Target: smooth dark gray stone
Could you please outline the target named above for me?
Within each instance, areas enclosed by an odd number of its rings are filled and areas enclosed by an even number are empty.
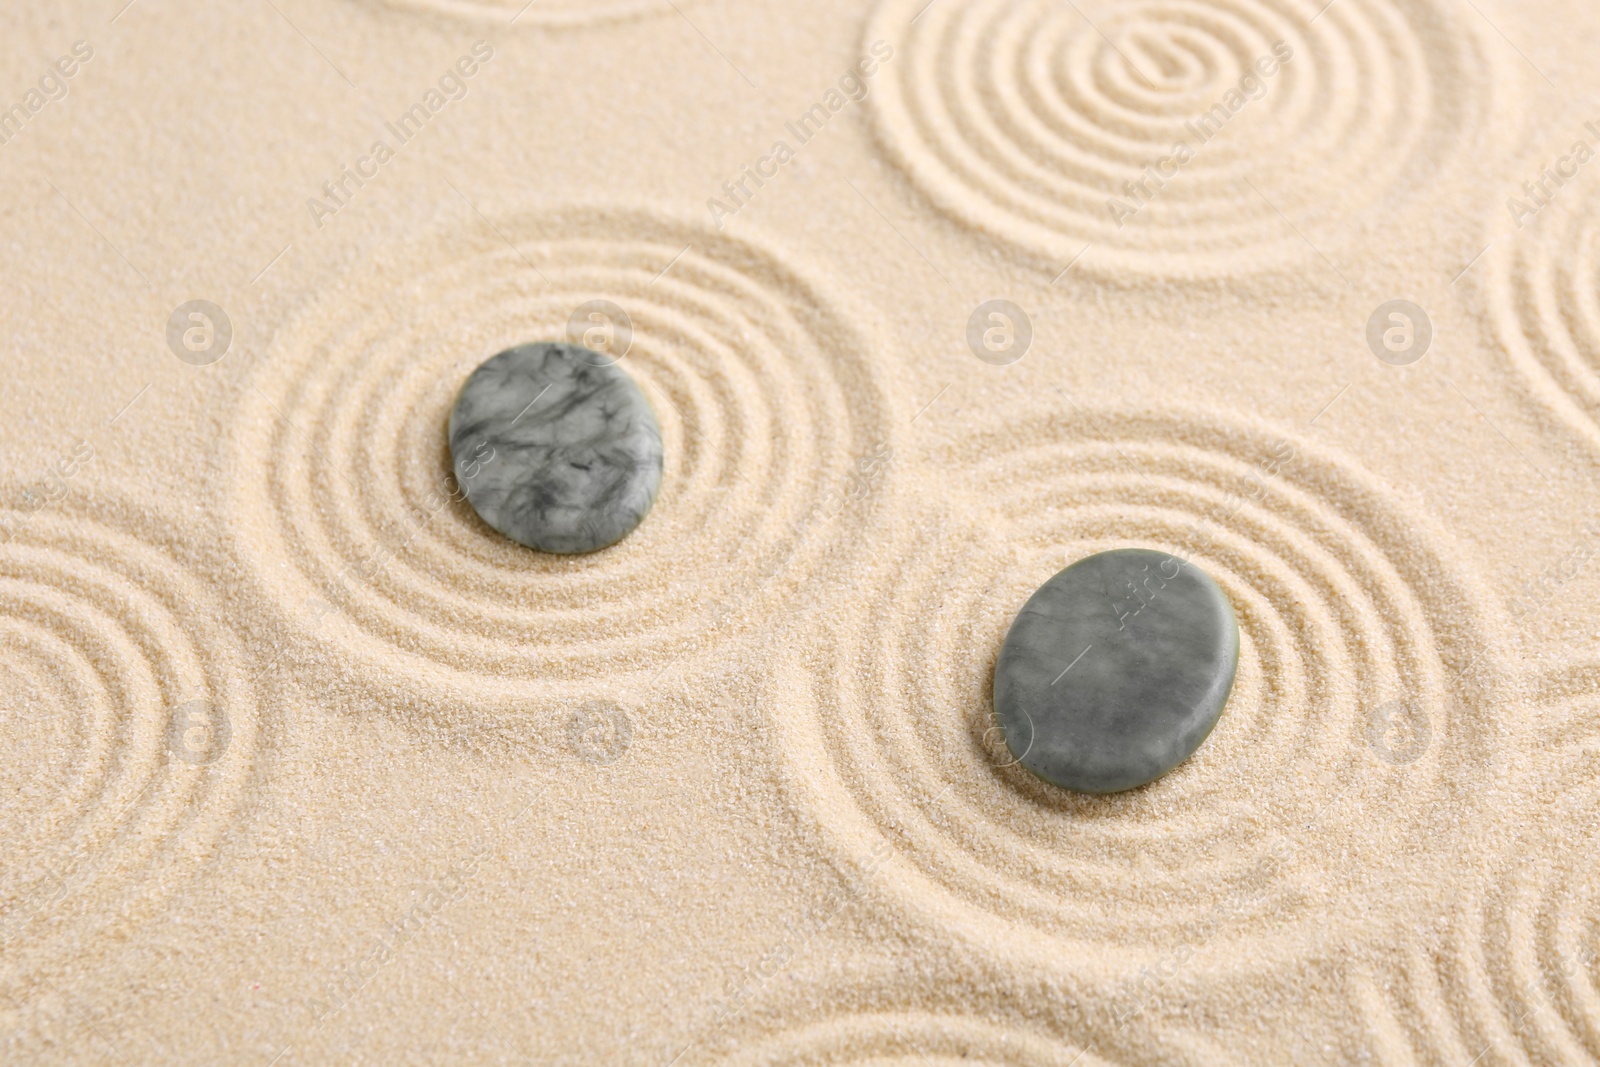
[[[663,471],[663,448],[657,420],[644,394],[613,358],[576,345],[535,342],[501,352],[477,368],[462,387],[449,422],[449,439],[456,476],[469,502],[488,525],[521,544],[552,553],[582,553],[612,545],[638,526],[654,502]]]
[[[1216,583],[1197,567],[1165,553],[1142,549],[1118,549],[1089,556],[1053,576],[1029,598],[1008,632],[995,669],[993,702],[1009,748],[1019,763],[1044,780],[1075,791],[1099,794],[1128,790],[1156,779],[1189,757],[1211,732],[1229,696],[1237,665],[1238,629],[1232,606]]]

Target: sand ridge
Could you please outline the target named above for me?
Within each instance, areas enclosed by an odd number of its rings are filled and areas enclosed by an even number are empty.
[[[878,7],[865,36],[898,39],[906,56],[873,102],[877,131],[886,149],[938,208],[1047,261],[1112,275],[1192,276],[1263,269],[1316,254],[1283,220],[1315,233],[1363,211],[1363,197],[1401,196],[1409,178],[1444,170],[1490,116],[1481,93],[1514,91],[1513,79],[1474,76],[1498,53],[1436,4],[1385,0],[1334,5],[1253,0],[1213,4],[1140,3],[1120,5],[1094,24],[1050,0],[928,5],[915,0],[889,0]]]
[[[1594,833],[1593,511],[1582,478],[1598,465],[1592,162],[1518,230],[1504,202],[1581,127],[1544,105],[1582,90],[1592,13],[1568,0],[1526,10],[1492,0],[1130,0],[1124,3],[868,0],[794,8],[664,0],[297,0],[211,13],[145,0],[123,10],[19,13],[10,94],[80,38],[96,59],[0,156],[22,193],[6,214],[15,412],[0,427],[22,508],[0,507],[0,820],[14,854],[0,870],[0,1058],[22,1062],[877,1064],[1573,1063],[1600,1060]],[[1182,554],[1213,573],[1240,613],[1240,676],[1222,723],[1191,760],[1150,788],[1095,801],[1046,788],[1013,765],[988,714],[993,661],[1011,615],[1041,581],[1085,552],[1130,543]],[[472,367],[509,344],[570,338],[576,311],[615,306],[627,322],[579,317],[576,332],[615,342],[661,418],[669,458],[660,500],[638,531],[605,553],[557,560],[511,546],[476,519],[450,481],[444,417]],[[329,216],[305,202],[481,38],[495,48],[489,70]],[[714,219],[705,205],[882,39],[895,53],[758,194]],[[1402,296],[1433,314],[1434,348],[1413,366],[1381,364],[1362,334],[1371,307]],[[210,368],[176,361],[161,330],[179,298],[225,305],[235,347]],[[1000,367],[967,347],[972,307],[996,297],[1032,315],[1030,351]],[[65,494],[40,468],[69,454],[84,412],[139,396]]]
[[[251,780],[259,711],[248,657],[222,618],[215,593],[160,546],[176,535],[162,520],[102,490],[88,509],[76,500],[30,517],[0,547],[5,699],[11,712],[4,721],[9,752],[70,753],[69,764],[10,763],[4,834],[10,853],[1,888],[4,954],[0,987],[10,996],[72,959],[86,942],[116,936],[160,909],[162,896],[177,891],[203,868]]]
[[[1496,247],[1489,249],[1484,292],[1498,336],[1524,390],[1566,420],[1575,432],[1592,441],[1596,432],[1596,412],[1600,410],[1600,380],[1594,356],[1600,341],[1600,298],[1595,295],[1600,239],[1592,197],[1561,195],[1562,189],[1547,182],[1545,203],[1518,189],[1518,203],[1539,204],[1537,215],[1517,215],[1521,225],[1513,226],[1501,218],[1490,233]]]
[[[579,685],[599,694],[653,680],[690,652],[703,658],[714,643],[770,614],[820,566],[840,566],[849,526],[835,519],[861,465],[892,451],[880,360],[828,300],[766,249],[692,224],[608,206],[502,220],[494,231],[410,242],[350,280],[282,334],[261,359],[231,446],[243,478],[235,490],[241,558],[253,566],[288,627],[324,662],[381,662],[371,681],[454,708],[466,693],[502,714],[524,714],[540,696],[570,704]],[[609,550],[573,558],[532,554],[492,534],[465,504],[448,473],[443,426],[460,384],[480,360],[525,338],[566,339],[574,308],[608,300],[626,319],[605,326],[658,415],[669,456],[659,501],[640,529]],[[662,567],[659,546],[671,543],[677,565]],[[327,496],[329,478],[353,492]]]
[[[891,895],[1020,955],[1051,957],[1126,949],[1130,962],[1156,946],[1205,948],[1242,967],[1268,966],[1287,926],[1320,926],[1340,896],[1370,893],[1362,879],[1401,835],[1439,846],[1438,835],[1482,801],[1454,785],[1478,781],[1502,761],[1499,731],[1485,719],[1505,666],[1476,655],[1501,616],[1484,591],[1410,549],[1429,526],[1337,452],[1271,428],[1194,412],[1070,411],[1036,418],[1007,431],[951,440],[927,457],[938,465],[968,458],[967,496],[903,514],[890,563],[863,584],[860,622],[807,643],[785,689],[805,693],[802,714],[783,719],[795,793],[848,851],[861,852],[877,834],[895,843]],[[1009,619],[1039,578],[1090,552],[1130,542],[1180,554],[1213,574],[1236,606],[1242,633],[1239,671],[1226,720],[1189,762],[1146,789],[1109,798],[1077,798],[1045,786],[1017,768],[993,727],[988,684]],[[1379,924],[1403,920],[1405,904],[1354,908]],[[929,620],[907,633],[890,621],[907,616]],[[1326,845],[1309,851],[1300,842],[1312,826]]]

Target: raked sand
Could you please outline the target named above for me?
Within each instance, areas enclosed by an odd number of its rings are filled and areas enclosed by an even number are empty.
[[[7,333],[0,442],[0,1058],[9,1063],[326,1064],[1573,1064],[1600,1061],[1600,560],[1600,116],[1592,4],[1433,0],[892,0],[776,6],[701,0],[285,0],[228,6],[116,0],[13,11],[0,41],[0,311]],[[1015,610],[1047,577],[1082,555],[1123,544],[1181,553],[1218,579],[1241,621],[1239,677],[1218,728],[1190,760],[1150,787],[1101,799],[1057,791],[1015,766],[990,716],[994,658]],[[668,455],[658,503],[632,536],[593,556],[541,556],[490,532],[451,483],[444,427],[455,391],[478,363],[511,344],[573,336],[614,347],[657,411]],[[1368,319],[1393,299],[1422,309],[1408,320]]]

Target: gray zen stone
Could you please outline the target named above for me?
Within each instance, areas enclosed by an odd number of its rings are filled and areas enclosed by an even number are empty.
[[[1045,781],[1081,792],[1103,794],[1134,788],[1158,778],[1190,756],[1213,729],[1229,696],[1237,665],[1239,631],[1231,605],[1217,584],[1197,567],[1165,553],[1141,549],[1118,549],[1089,556],[1053,576],[1028,599],[1007,634],[995,670],[993,702],[1009,748],[1022,765]]]
[[[449,440],[457,479],[470,503],[488,525],[523,545],[554,553],[582,553],[616,543],[638,525],[653,504],[663,471],[663,447],[657,420],[644,394],[614,359],[576,345],[537,342],[503,351],[477,368],[462,387],[449,421]]]

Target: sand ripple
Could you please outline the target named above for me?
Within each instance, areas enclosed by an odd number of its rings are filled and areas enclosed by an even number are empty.
[[[852,465],[887,440],[888,411],[867,340],[827,298],[768,249],[641,211],[576,209],[494,220],[500,234],[469,214],[443,235],[413,244],[351,275],[282,332],[254,369],[230,446],[238,477],[231,503],[241,558],[318,662],[350,666],[369,690],[443,709],[526,709],[539,693],[603,697],[707,653],[751,624],[780,617],[782,605],[825,567],[849,563],[849,524],[834,515]],[[492,532],[466,505],[447,499],[446,415],[463,380],[483,359],[517,342],[563,338],[573,309],[590,300],[611,300],[631,316],[632,342],[623,363],[654,403],[667,449],[662,489],[645,523],[615,547],[581,557],[534,553]]]
[[[1565,192],[1565,200],[1544,210],[1521,230],[1498,235],[1488,256],[1489,275],[1484,291],[1493,322],[1512,364],[1535,397],[1562,416],[1565,423],[1594,443],[1600,443],[1600,211],[1577,190]]]
[[[896,847],[884,887],[947,925],[969,926],[974,939],[1060,960],[1084,942],[1176,947],[1261,934],[1262,944],[1227,956],[1248,967],[1290,944],[1286,928],[1356,898],[1401,849],[1439,847],[1475,804],[1472,787],[1494,750],[1487,717],[1476,712],[1491,683],[1480,660],[1472,687],[1459,688],[1453,673],[1482,648],[1487,597],[1438,552],[1445,539],[1353,464],[1267,429],[1191,415],[1082,412],[1021,422],[1011,432],[949,441],[925,458],[954,470],[945,496],[905,520],[887,566],[861,579],[852,622],[819,629],[811,651],[789,667],[794,691],[810,697],[782,721],[794,792],[846,854],[861,855],[885,838]],[[1193,759],[1150,787],[1108,798],[1081,797],[1048,787],[1014,766],[991,720],[990,688],[994,661],[1012,614],[1045,577],[1087,553],[1129,544],[1186,553],[1216,578],[1236,606],[1242,633],[1237,685],[1219,726]],[[1352,902],[1351,930],[1404,908],[1386,889]],[[1327,835],[1310,856],[1299,846],[1308,824]]]
[[[92,939],[116,936],[150,911],[206,858],[235,808],[251,767],[257,724],[255,695],[234,639],[217,624],[220,614],[203,586],[164,549],[177,535],[125,508],[115,523],[50,510],[15,522],[16,536],[0,545],[0,738],[11,757],[0,780],[7,801],[0,808],[0,836],[7,853],[0,875],[0,986],[22,980],[53,959],[76,956]]]
[[[1546,680],[1527,748],[1533,762],[1517,796],[1506,801],[1507,818],[1487,834],[1483,851],[1493,854],[1481,877],[1468,884],[1457,905],[1437,931],[1442,948],[1410,954],[1402,981],[1388,983],[1393,991],[1372,1003],[1390,1017],[1398,1046],[1423,1050],[1439,1061],[1503,1064],[1590,1063],[1600,1059],[1600,798],[1600,670],[1593,667]]]
[[[885,0],[864,37],[892,41],[899,52],[870,99],[882,142],[915,183],[935,204],[967,224],[1061,267],[1091,244],[1084,269],[1206,275],[1315,255],[1294,227],[1321,243],[1328,229],[1405,193],[1418,174],[1435,174],[1476,120],[1484,81],[1476,73],[1485,59],[1456,11],[1431,0],[1343,0],[1325,8],[1322,0],[1138,0],[1120,5],[1075,5],[1054,0]],[[1254,65],[1278,46],[1293,56],[1269,77]],[[1157,177],[1142,193],[1128,189],[1149,165]],[[1200,127],[1198,118],[1222,104],[1212,126]]]

